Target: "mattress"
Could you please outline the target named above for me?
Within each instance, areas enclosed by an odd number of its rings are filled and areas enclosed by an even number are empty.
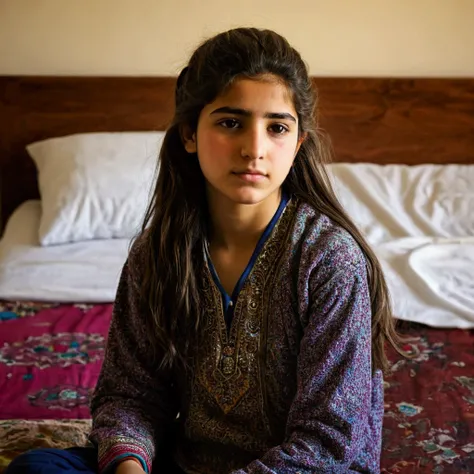
[[[43,247],[39,246],[38,231],[41,214],[41,204],[38,199],[26,202],[19,206],[9,220],[0,243],[0,298],[15,300],[53,301],[70,302],[110,302],[114,300],[121,269],[127,257],[130,241],[126,239],[118,239],[87,241],[68,244]]]

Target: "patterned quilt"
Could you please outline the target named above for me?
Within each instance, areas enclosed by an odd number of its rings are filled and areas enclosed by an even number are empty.
[[[80,419],[89,417],[89,398],[97,380],[103,358],[106,338],[111,317],[112,305],[63,305],[22,303],[0,303],[0,419],[55,419],[59,418]]]
[[[112,308],[111,304],[97,305],[71,305],[0,302],[0,474],[13,457],[26,450],[35,447],[63,447],[85,445],[90,427],[88,404],[100,370]],[[474,331],[452,329],[446,330],[435,329],[416,324],[405,324],[401,330],[411,338],[404,349],[416,355],[413,359],[405,359],[392,350],[388,351],[394,373],[385,381],[385,416],[383,434],[382,472],[393,474],[416,474],[420,473],[459,474],[474,473]]]

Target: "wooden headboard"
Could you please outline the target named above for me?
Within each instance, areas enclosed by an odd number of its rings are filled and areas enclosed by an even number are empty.
[[[350,162],[402,163],[410,165],[424,163],[474,163],[474,79],[378,79],[356,78],[315,78],[315,84],[319,90],[321,126],[330,134],[334,147],[336,160]],[[35,166],[25,151],[25,145],[37,140],[79,132],[163,130],[172,116],[175,79],[162,77],[148,78],[118,77],[9,77],[0,77],[0,155],[1,215],[4,223],[15,208],[25,200],[38,197]]]

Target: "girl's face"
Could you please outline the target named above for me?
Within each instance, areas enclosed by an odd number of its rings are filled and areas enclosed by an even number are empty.
[[[214,200],[226,200],[236,204],[257,204],[279,193],[282,184],[289,172],[302,141],[298,136],[298,120],[291,96],[286,86],[271,75],[258,80],[240,79],[234,82],[225,92],[203,108],[200,115],[196,133],[184,140],[186,151],[197,154],[200,166],[207,183],[208,198]]]

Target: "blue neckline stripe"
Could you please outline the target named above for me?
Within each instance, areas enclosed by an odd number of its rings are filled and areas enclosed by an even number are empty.
[[[289,200],[288,195],[284,192],[283,192],[280,204],[272,219],[265,229],[257,244],[248,264],[239,279],[232,293],[232,296],[229,296],[221,284],[218,276],[209,254],[207,254],[208,265],[210,269],[213,279],[221,292],[225,315],[226,326],[229,330],[232,322],[235,303],[242,288],[266,242],[284,210]]]

